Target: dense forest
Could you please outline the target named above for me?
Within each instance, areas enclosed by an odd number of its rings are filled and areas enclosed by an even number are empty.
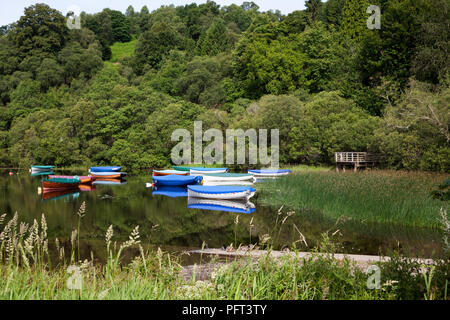
[[[171,132],[179,127],[193,130],[194,120],[203,120],[203,129],[262,128],[280,130],[280,159],[281,163],[331,164],[335,151],[370,151],[385,155],[383,166],[396,169],[439,171],[450,171],[449,12],[450,0],[370,0],[307,0],[304,9],[284,15],[277,11],[262,12],[254,2],[245,2],[241,5],[221,6],[212,1],[200,5],[164,6],[152,12],[145,6],[138,11],[130,6],[125,13],[108,9],[95,14],[81,13],[81,29],[68,29],[66,16],[44,4],[29,6],[17,22],[0,28],[0,167],[26,167],[32,164],[53,164],[61,167],[97,164],[120,164],[128,170],[169,166],[172,146]],[[366,10],[371,3],[381,7],[381,29],[369,29],[366,22],[370,15]],[[133,53],[112,61],[111,46],[118,43],[133,44]]]

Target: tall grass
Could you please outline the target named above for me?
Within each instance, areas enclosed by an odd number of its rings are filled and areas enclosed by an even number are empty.
[[[0,299],[185,299],[337,299],[396,299],[410,297],[421,299],[447,299],[447,294],[450,264],[448,260],[437,264],[424,272],[417,263],[399,258],[382,267],[381,289],[368,289],[367,284],[367,273],[348,260],[338,261],[333,256],[336,249],[328,235],[324,235],[324,242],[315,250],[327,253],[303,258],[287,255],[281,258],[274,258],[267,254],[256,260],[239,260],[220,266],[213,271],[209,280],[197,281],[195,275],[188,280],[180,276],[181,264],[181,256],[162,252],[159,248],[155,251],[144,251],[140,241],[139,226],[134,228],[127,241],[120,243],[114,241],[114,228],[110,226],[105,235],[105,248],[108,257],[106,263],[102,265],[96,264],[94,259],[81,261],[74,259],[77,248],[78,233],[74,230],[72,235],[71,260],[67,266],[63,248],[59,248],[59,241],[55,240],[58,256],[57,260],[52,266],[48,248],[47,227],[45,216],[29,225],[19,222],[17,213],[10,221],[5,222],[5,215],[0,216],[0,226],[4,227],[0,235]],[[122,259],[123,253],[132,247],[139,248],[138,253],[130,263],[125,264]],[[71,280],[77,273],[80,277],[79,286],[74,287]],[[85,215],[84,205],[78,213]],[[275,235],[271,235],[275,238],[280,229],[274,228]],[[415,276],[411,276],[411,271],[415,271]],[[284,223],[282,218],[280,225]]]
[[[341,217],[367,222],[374,222],[438,228],[439,224],[439,212],[442,202],[431,198],[430,191],[442,180],[442,176],[434,174],[385,171],[377,171],[358,173],[311,172],[301,172],[262,184],[259,199],[264,204],[276,207],[283,205],[298,210],[312,210],[318,212],[326,217],[334,219]]]

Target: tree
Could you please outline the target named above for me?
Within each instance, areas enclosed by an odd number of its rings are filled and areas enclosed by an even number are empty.
[[[226,100],[226,93],[222,83],[224,79],[232,75],[230,56],[226,54],[221,54],[214,57],[195,57],[192,61],[187,64],[185,73],[176,81],[175,86],[179,95],[183,96],[187,100],[195,103],[199,103],[211,107],[217,106],[223,104]]]
[[[228,23],[234,23],[238,26],[241,31],[245,31],[249,26],[251,22],[251,15],[247,12],[240,6],[234,5],[236,4],[230,4],[232,5],[228,6],[222,8],[224,20]]]
[[[142,74],[145,66],[147,65],[153,68],[157,68],[164,57],[167,54],[173,49],[183,49],[186,45],[186,40],[183,34],[185,30],[185,26],[184,25],[176,14],[175,8],[163,8],[165,7],[159,9],[151,15],[150,22],[151,28],[140,36],[136,45],[133,70],[138,74]]]
[[[68,30],[65,24],[65,18],[61,13],[45,4],[36,4],[24,9],[24,14],[14,26],[10,34],[11,38],[17,49],[19,57],[23,59],[36,53],[35,52],[56,54],[64,46],[68,34]]]
[[[55,59],[47,58],[43,60],[43,61],[40,67],[37,71],[36,79],[40,82],[43,89],[46,90],[50,87],[58,85],[62,83],[63,79],[63,68],[59,65]]]
[[[339,28],[341,26],[343,17],[342,18],[343,12],[342,14],[346,1],[347,0],[328,0],[328,1],[324,3],[323,10],[323,20],[326,25],[333,25]]]
[[[111,10],[113,11],[110,11],[112,31],[113,41],[116,42],[127,42],[131,41],[130,28],[129,20],[121,12],[116,10]]]
[[[200,55],[209,55],[213,56],[230,49],[232,45],[230,37],[229,38],[227,27],[222,19],[216,19],[213,23],[200,38],[197,44],[198,49],[197,49]]]
[[[298,11],[298,10],[288,14],[287,17],[284,18],[282,22],[286,27],[289,34],[298,33],[300,33],[304,31],[309,22],[308,17],[308,15],[306,11]]]
[[[367,26],[367,20],[369,16],[366,11],[370,4],[368,0],[346,0],[344,6],[342,10],[342,15],[341,32],[346,36],[352,39],[361,40],[365,35],[368,31]],[[383,25],[384,27],[384,20]]]
[[[272,40],[272,34],[267,32],[263,34],[251,35],[246,39],[240,41],[233,55],[233,65],[235,77],[240,81],[240,86],[245,90],[247,97],[256,98],[266,94],[283,94],[294,91],[299,88],[303,88],[315,92],[326,89],[332,75],[332,67],[337,63],[335,50],[331,49],[337,47],[335,35],[325,30],[324,25],[309,29],[302,33],[285,36],[279,36],[277,40]]]
[[[306,13],[308,13],[309,15],[310,24],[320,20],[320,17],[323,4],[321,0],[306,0],[305,4],[306,8]]]
[[[435,0],[428,10],[425,11],[420,19],[420,27],[417,36],[417,45],[415,49],[415,53],[412,59],[412,72],[419,81],[427,81],[436,84],[447,76],[450,70],[449,50],[450,46],[450,24],[448,23],[449,1],[443,0]]]

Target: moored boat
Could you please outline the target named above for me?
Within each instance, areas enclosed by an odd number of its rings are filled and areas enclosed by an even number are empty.
[[[90,172],[120,172],[122,168],[121,166],[101,166],[99,167],[91,167],[89,171]]]
[[[188,203],[187,207],[190,209],[211,210],[216,211],[220,211],[240,213],[250,214],[256,210],[254,203],[248,202],[232,201],[228,200],[212,199],[188,198]]]
[[[226,173],[228,170],[228,168],[191,168],[190,170],[190,174],[193,175],[214,174]]]
[[[55,191],[71,189],[77,189],[81,182],[82,181],[78,178],[69,179],[65,178],[55,178],[51,179],[43,179],[42,182],[42,187],[44,191],[49,190]]]
[[[291,173],[293,171],[286,169],[260,169],[256,170],[248,170],[248,173],[253,175],[256,177],[275,177],[287,175]]]
[[[168,175],[166,176],[154,176],[152,180],[153,180],[153,185],[156,186],[180,186],[195,185],[201,183],[203,177],[199,176],[186,176],[172,175]]]
[[[232,182],[249,181],[254,182],[255,178],[254,176],[250,174],[232,173],[216,173],[212,174],[205,174],[203,175],[204,183],[207,182]]]
[[[188,186],[188,196],[191,197],[213,199],[245,199],[247,200],[254,196],[256,189],[250,187],[244,186],[211,186],[196,185],[192,186]]]
[[[164,176],[173,174],[178,175],[189,175],[189,171],[171,170],[153,170],[152,176]]]
[[[55,175],[49,175],[50,180],[51,179],[58,178],[70,179],[74,179],[79,178],[81,182],[81,184],[92,184],[92,182],[96,180],[96,177],[92,176],[73,176]]]
[[[207,186],[250,186],[254,185],[254,181],[256,182],[256,179],[254,180],[238,181],[207,181],[203,180],[202,185]]]
[[[99,179],[119,179],[127,174],[124,172],[92,172],[91,170],[90,174],[96,178]]]
[[[32,173],[43,172],[47,172],[51,171],[56,167],[52,165],[32,165],[31,167],[31,171]]]

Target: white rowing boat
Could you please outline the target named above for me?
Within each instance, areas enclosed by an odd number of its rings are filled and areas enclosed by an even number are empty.
[[[188,196],[197,198],[218,199],[232,200],[233,199],[243,199],[248,201],[248,200],[255,195],[256,189],[250,187],[244,186],[213,186],[193,185],[189,185],[188,188]]]

